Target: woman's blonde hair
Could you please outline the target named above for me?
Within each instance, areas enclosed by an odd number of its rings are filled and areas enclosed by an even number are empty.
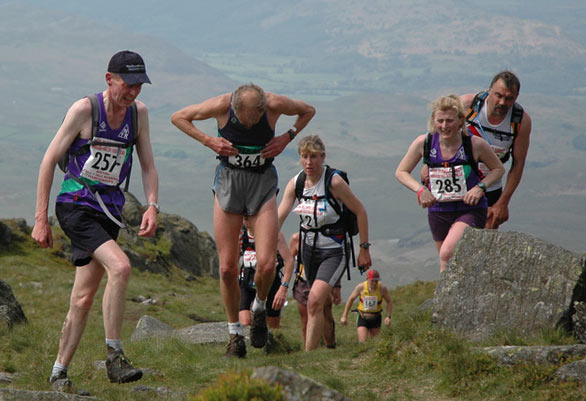
[[[462,102],[458,96],[454,94],[449,95],[440,97],[431,103],[431,114],[428,123],[428,131],[432,134],[435,130],[435,114],[439,111],[447,111],[452,110],[456,112],[456,116],[461,120],[461,126],[460,128],[462,132],[466,132],[466,128],[465,111],[464,106]]]
[[[316,153],[321,154],[325,154],[325,146],[321,138],[317,135],[305,135],[300,141],[298,145],[298,152],[300,156],[303,153],[308,153],[312,154]]]

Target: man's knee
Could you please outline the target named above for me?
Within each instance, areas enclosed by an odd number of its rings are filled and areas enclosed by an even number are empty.
[[[238,271],[237,267],[233,266],[229,266],[223,265],[225,266],[220,266],[220,277],[221,281],[226,282],[237,282],[238,280]]]
[[[276,262],[276,258],[275,254],[272,255],[261,259],[257,259],[257,272],[262,276],[272,276],[275,271]]]
[[[131,273],[131,266],[130,262],[128,258],[120,258],[111,264],[110,268],[108,271],[108,275],[109,279],[114,279],[118,281],[122,281],[127,282],[130,277]]]
[[[73,308],[84,311],[89,311],[92,307],[95,295],[95,292],[89,291],[84,291],[82,292],[75,292],[71,294],[70,305]]]

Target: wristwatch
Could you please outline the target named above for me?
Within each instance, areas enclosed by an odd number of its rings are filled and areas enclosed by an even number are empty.
[[[369,249],[369,248],[372,244],[368,242],[364,242],[364,243],[359,244],[360,248],[365,249]]]
[[[481,188],[483,191],[484,192],[486,193],[487,187],[485,183],[481,181],[477,183],[477,186]]]
[[[281,287],[282,286],[286,288],[289,288],[289,283],[288,283],[284,281],[282,281],[281,283]]]
[[[289,136],[291,142],[293,140],[297,134],[297,128],[294,126],[291,127],[287,132]]]
[[[159,207],[158,203],[154,202],[150,202],[146,205],[149,206],[154,206],[158,214],[160,211],[160,205]]]

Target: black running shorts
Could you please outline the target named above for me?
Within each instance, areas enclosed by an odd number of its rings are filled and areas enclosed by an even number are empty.
[[[101,245],[110,240],[116,240],[119,233],[120,227],[110,220],[105,214],[87,206],[78,205],[70,203],[61,203],[56,203],[55,213],[58,220],[63,231],[71,239],[72,253],[72,261],[75,266],[85,266],[91,262],[93,252]]]

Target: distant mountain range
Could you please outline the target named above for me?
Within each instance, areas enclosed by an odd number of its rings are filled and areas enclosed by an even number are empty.
[[[29,13],[32,4],[70,16],[83,16],[99,23],[102,32],[122,28],[130,32],[166,40],[191,56],[228,69],[240,79],[257,78],[268,82],[274,91],[307,94],[403,91],[421,91],[464,85],[486,85],[487,77],[503,67],[512,68],[522,76],[524,88],[534,87],[564,95],[584,88],[586,44],[586,32],[582,22],[586,17],[586,7],[578,0],[564,0],[555,3],[545,0],[535,0],[530,3],[520,0],[469,0],[465,2],[450,0],[372,0],[367,2],[318,0],[233,2],[181,1],[101,1],[100,5],[72,0],[30,0],[16,3]]]

